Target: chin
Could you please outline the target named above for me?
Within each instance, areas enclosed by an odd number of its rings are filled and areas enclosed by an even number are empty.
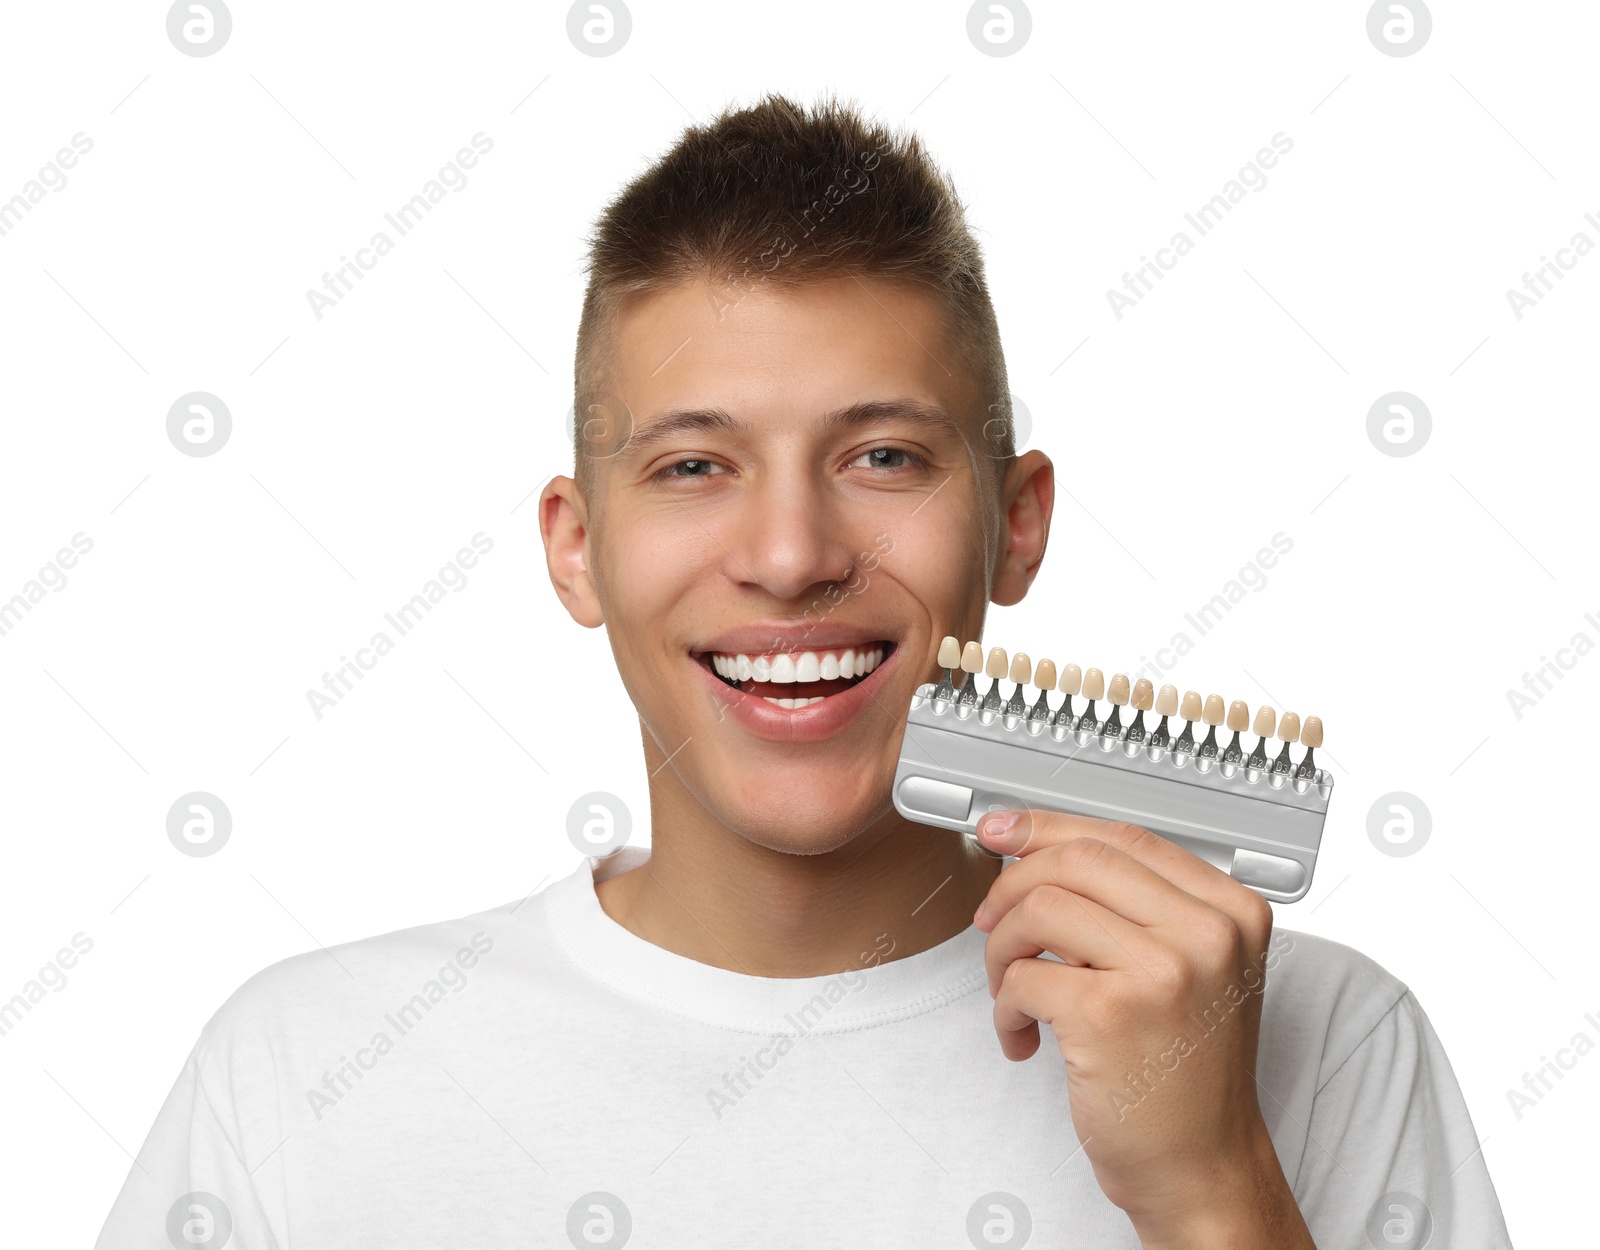
[[[742,811],[726,813],[722,821],[746,840],[781,853],[804,855],[827,854],[848,845],[876,826],[889,806],[888,800],[842,805],[832,796],[814,796],[811,801],[775,801],[769,797],[756,804],[740,804]]]

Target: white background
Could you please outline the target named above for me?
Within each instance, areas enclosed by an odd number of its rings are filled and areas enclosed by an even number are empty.
[[[1452,1056],[1515,1239],[1553,1245],[1588,1203],[1600,1057],[1585,1057],[1519,1119],[1506,1094],[1581,1031],[1599,1041],[1589,784],[1600,657],[1586,656],[1519,719],[1505,694],[1581,631],[1600,643],[1593,550],[1594,344],[1600,257],[1585,257],[1519,321],[1505,294],[1581,229],[1600,245],[1592,67],[1599,15],[1591,4],[1436,4],[1427,46],[1395,58],[1368,41],[1365,3],[1035,6],[1032,38],[1010,57],[976,51],[960,4],[636,5],[627,46],[605,58],[576,50],[561,5],[236,4],[228,45],[204,58],[175,51],[160,4],[9,5],[0,42],[0,200],[18,193],[80,131],[94,148],[0,240],[0,600],[17,593],[80,530],[94,549],[0,641],[0,751],[6,786],[0,999],[17,992],[79,931],[94,948],[0,1043],[9,1244],[89,1243],[203,1021],[248,974],[293,952],[498,905],[576,867],[564,813],[587,790],[620,794],[649,838],[639,734],[601,632],[575,627],[548,588],[530,493],[571,463],[565,432],[585,230],[609,197],[689,124],[775,89],[807,101],[827,87],[920,134],[955,178],[985,250],[1012,381],[1062,485],[1049,557],[1031,598],[992,615],[987,642],[1108,670],[1136,668],[1281,531],[1294,548],[1171,672],[1175,683],[1322,715],[1336,787],[1315,886],[1279,923],[1358,946],[1413,986]],[[454,593],[319,722],[305,696],[480,530],[495,546]],[[454,192],[319,321],[305,294],[481,130],[494,146]],[[1105,296],[1280,131],[1294,146],[1249,196],[1120,321]],[[179,455],[164,433],[168,406],[195,389],[220,395],[234,417],[230,442],[207,459]],[[165,836],[167,808],[193,789],[221,796],[235,823],[216,856],[181,856]],[[1426,402],[1432,436],[1410,457],[1382,455],[1366,435],[1373,400],[1401,389]],[[1368,837],[1368,809],[1399,790],[1431,812],[1431,839],[1412,856],[1384,855]]]

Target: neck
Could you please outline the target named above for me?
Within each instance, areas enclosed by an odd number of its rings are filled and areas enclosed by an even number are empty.
[[[728,831],[656,825],[650,857],[644,865],[596,884],[597,897],[607,915],[642,939],[698,962],[755,976],[781,978],[824,976],[922,952],[964,931],[1003,863],[985,853],[960,834],[906,821],[891,809],[885,818],[836,851],[808,855],[776,851]]]

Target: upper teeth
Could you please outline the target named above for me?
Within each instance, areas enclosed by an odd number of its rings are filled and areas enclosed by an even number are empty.
[[[884,647],[880,644],[858,648],[759,655],[711,653],[711,662],[716,673],[732,680],[783,683],[808,682],[860,676],[872,672],[883,659]]]

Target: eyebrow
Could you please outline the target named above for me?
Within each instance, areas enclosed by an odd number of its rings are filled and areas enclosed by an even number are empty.
[[[821,422],[824,432],[833,433],[890,421],[900,421],[920,428],[952,433],[960,437],[962,433],[959,423],[942,406],[902,399],[859,402],[825,414]],[[749,423],[735,418],[724,409],[713,407],[670,411],[633,432],[624,447],[624,454],[637,454],[680,435],[698,432],[716,432],[736,437],[750,434],[753,428]]]

